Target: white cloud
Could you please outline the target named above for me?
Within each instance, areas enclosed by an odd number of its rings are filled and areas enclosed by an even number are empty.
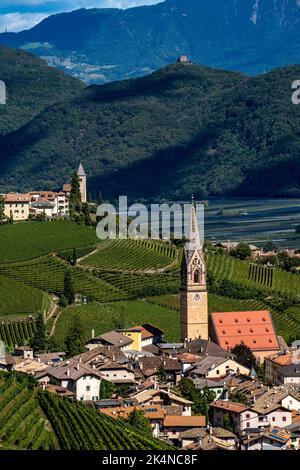
[[[11,13],[9,14],[0,15],[0,32],[4,32],[6,29],[10,32],[17,32],[26,29],[28,29],[39,23],[41,21],[47,16],[46,14],[36,13],[38,14],[32,13],[27,13],[23,14],[17,13]]]
[[[144,5],[149,5],[159,3],[165,0],[1,0],[0,7],[0,31],[7,29],[15,32],[31,28],[43,19],[51,14],[65,11],[69,11],[80,8],[129,8]]]

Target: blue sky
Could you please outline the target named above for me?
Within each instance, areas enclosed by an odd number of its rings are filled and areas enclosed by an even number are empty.
[[[149,5],[158,3],[164,0],[0,0],[0,32],[7,30],[11,32],[14,31],[18,31],[29,28],[36,24],[49,15],[58,12],[69,11],[80,8],[91,8],[95,7],[102,8],[108,7],[127,8],[143,5]]]

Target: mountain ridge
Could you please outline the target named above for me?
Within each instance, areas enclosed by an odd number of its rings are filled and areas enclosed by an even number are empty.
[[[193,62],[229,70],[241,71],[248,74],[255,75],[275,68],[300,62],[299,38],[300,34],[300,4],[295,0],[246,0],[242,2],[217,0],[168,0],[154,5],[138,7],[123,10],[115,9],[82,9],[50,16],[32,29],[18,33],[0,33],[0,42],[9,46],[23,48],[47,59],[48,63],[76,76],[80,76],[90,82],[102,83],[113,80],[144,75],[175,61],[180,54],[187,54]]]

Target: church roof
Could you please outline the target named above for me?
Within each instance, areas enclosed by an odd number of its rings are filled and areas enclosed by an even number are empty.
[[[193,199],[192,204],[192,206],[190,216],[189,227],[188,225],[187,240],[185,246],[185,250],[189,252],[189,251],[202,250],[202,246],[200,238],[199,230],[198,226],[197,217],[196,207]]]
[[[243,343],[253,351],[266,350],[278,350],[279,346],[270,312],[266,310],[260,311],[223,312],[211,314],[211,319],[214,331],[218,344],[225,349],[232,349],[237,345]]]
[[[80,163],[77,174],[79,176],[86,176],[86,174],[83,167],[81,163]]]

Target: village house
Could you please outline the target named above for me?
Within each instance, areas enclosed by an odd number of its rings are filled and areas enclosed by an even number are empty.
[[[163,331],[155,326],[148,323],[143,325],[139,326],[132,327],[127,329],[117,330],[118,332],[123,334],[129,338],[133,340],[131,344],[131,349],[135,351],[141,352],[145,347],[147,351],[148,346],[154,345],[163,340]]]
[[[166,376],[166,383],[170,385],[176,385],[180,381],[181,377],[181,366],[178,360],[173,358],[162,356],[154,356],[152,357],[143,357],[139,359],[138,366],[145,379],[149,380],[150,379],[155,382],[159,381],[160,374],[165,372]]]
[[[41,386],[44,388],[50,384],[59,386],[68,390],[73,393],[76,399],[82,401],[94,401],[99,399],[99,395],[101,378],[101,374],[88,365],[75,360],[69,360],[61,365],[48,368],[40,372],[36,373],[36,377]]]
[[[91,350],[98,347],[96,346],[111,346],[116,347],[123,351],[131,349],[132,344],[134,340],[119,332],[115,331],[111,331],[95,337],[94,337],[92,333],[92,338],[87,341],[86,345],[86,349]]]
[[[29,216],[29,211],[31,199],[30,194],[9,193],[4,196],[4,216],[10,218],[14,221],[24,221],[28,220]]]
[[[67,216],[69,213],[69,199],[67,195],[63,192],[43,191],[33,191],[29,193],[31,195],[30,214],[33,216],[44,214],[48,218],[52,218],[56,216]]]
[[[245,430],[253,428],[257,429],[259,424],[258,415],[256,412],[252,411],[250,407],[237,402],[226,401],[220,400],[212,402],[209,406],[212,416],[212,425],[216,427],[220,427],[224,428],[226,425],[226,417],[228,417],[230,423],[234,430],[234,433],[240,433]]]
[[[195,386],[196,389],[202,391],[207,390],[212,392],[215,394],[215,398],[216,400],[221,399],[226,399],[228,396],[228,391],[226,383],[225,383],[221,380],[216,380],[204,378],[193,378],[193,382]]]
[[[101,375],[104,379],[109,381],[115,384],[135,384],[135,375],[132,367],[124,365],[115,361],[113,362],[108,362],[95,368]]]
[[[158,437],[163,429],[163,425],[165,414],[163,410],[160,405],[147,405],[143,407],[139,406],[128,406],[108,408],[102,408],[101,412],[109,416],[116,418],[120,418],[127,419],[131,412],[135,410],[143,411],[145,417],[149,419],[152,428],[153,436]]]
[[[226,450],[235,450],[237,442],[237,436],[231,432],[224,429],[216,427],[209,426],[205,429],[201,428],[195,428],[189,429],[180,433],[181,446],[180,447],[185,450],[215,450],[219,449]]]
[[[260,433],[248,434],[241,440],[240,450],[251,450],[255,451],[260,450],[274,450],[289,449],[291,446],[291,434],[289,431],[280,429],[275,427],[273,427],[270,429]]]
[[[289,364],[291,365],[282,366],[278,367],[275,373],[275,383],[276,385],[287,384],[296,385],[300,385],[300,364]]]
[[[204,358],[196,364],[194,364],[194,367],[186,371],[187,375],[193,378],[218,379],[225,376],[229,373],[233,372],[239,374],[250,375],[251,371],[246,367],[240,364],[232,359],[226,359],[221,357],[209,356]]]
[[[206,427],[206,420],[205,416],[187,416],[165,415],[163,423],[163,431],[160,436],[166,438],[175,445],[179,446],[181,439],[181,433],[190,429],[200,429]]]
[[[271,313],[265,309],[261,311],[225,312],[212,313],[210,318],[211,320],[210,327],[212,340],[224,349],[230,350],[239,344],[244,344],[250,348],[258,362],[262,364],[267,356],[278,354],[281,350],[272,319]]]
[[[192,412],[191,409],[193,402],[177,395],[169,390],[170,389],[165,390],[159,387],[154,388],[156,389],[148,389],[141,391],[133,393],[130,396],[131,399],[136,401],[138,405],[143,407],[149,405],[160,405],[164,409],[170,411],[170,407],[177,409],[180,415],[185,416],[191,416]],[[177,411],[172,410],[173,414]]]
[[[292,353],[287,350],[282,353],[265,357],[264,367],[265,373],[265,377],[268,383],[272,384],[276,384],[276,374],[277,370],[280,366],[284,366],[292,364]]]

